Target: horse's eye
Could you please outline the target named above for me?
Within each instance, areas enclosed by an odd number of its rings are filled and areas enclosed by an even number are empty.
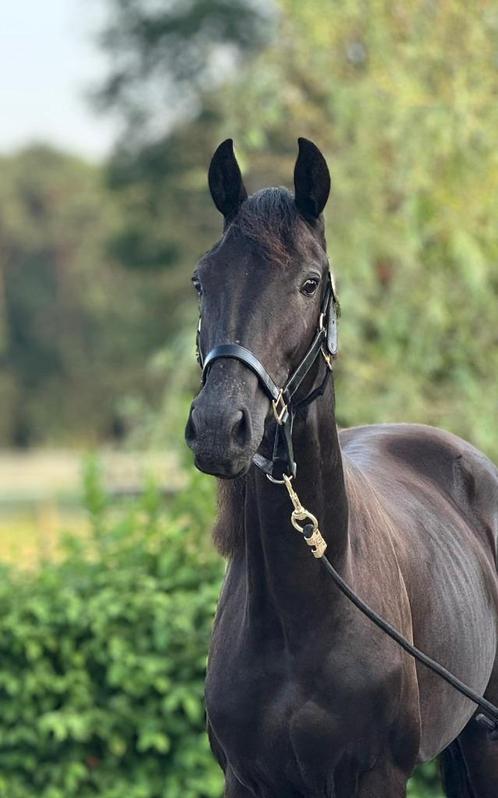
[[[307,296],[313,295],[317,289],[319,284],[319,278],[308,278],[304,283],[301,288],[301,292]]]
[[[197,277],[193,277],[192,279],[192,283],[199,297],[202,295],[202,287],[200,281]]]

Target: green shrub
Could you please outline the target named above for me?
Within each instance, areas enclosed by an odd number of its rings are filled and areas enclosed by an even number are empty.
[[[6,571],[0,587],[0,796],[7,798],[65,798],[93,796],[104,798],[208,798],[221,795],[221,775],[208,749],[202,699],[206,652],[223,563],[211,552],[206,528],[200,528],[200,519],[209,517],[210,491],[198,477],[188,493],[168,508],[152,488],[141,499],[117,508],[107,504],[92,470],[87,479],[87,501],[93,524],[90,542],[68,537],[64,561],[46,564],[34,575]]]
[[[407,794],[409,798],[443,798],[442,788],[440,784],[439,769],[436,762],[430,762],[416,770],[414,777],[410,780]]]

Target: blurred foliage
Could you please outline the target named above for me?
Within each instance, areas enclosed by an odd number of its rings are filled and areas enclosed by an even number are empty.
[[[2,697],[0,768],[0,796],[11,798],[83,798],[96,795],[106,798],[215,798],[221,793],[221,776],[208,748],[202,699],[204,674],[210,628],[223,566],[214,554],[206,533],[206,518],[213,515],[211,484],[194,474],[189,491],[167,505],[151,486],[139,501],[118,506],[111,504],[102,491],[96,466],[89,467],[86,479],[86,503],[91,523],[90,542],[68,535],[63,562],[48,563],[31,575],[3,569],[0,591],[0,689]]]
[[[264,47],[256,36],[253,54],[238,70],[226,68],[224,82],[197,90],[197,113],[158,137],[146,126],[119,147],[111,168],[115,187],[128,202],[134,243],[126,248],[129,220],[120,234],[129,259],[146,265],[152,240],[156,253],[169,246],[168,273],[181,328],[190,314],[191,329],[195,318],[194,300],[187,300],[188,275],[199,254],[216,239],[221,225],[206,193],[206,167],[215,144],[226,135],[236,137],[250,189],[272,182],[290,184],[298,134],[311,137],[325,150],[332,170],[334,189],[327,216],[329,249],[338,278],[343,312],[341,358],[338,365],[338,421],[343,425],[393,420],[418,421],[448,427],[497,458],[498,343],[496,317],[498,286],[498,240],[495,234],[498,180],[495,134],[498,124],[498,10],[483,0],[471,6],[461,0],[430,3],[420,0],[408,6],[383,1],[370,6],[359,0],[332,5],[323,0],[280,0],[268,14],[271,42]],[[196,14],[195,36],[207,36],[218,18],[219,5],[189,3],[189,13]],[[165,49],[160,59],[158,45],[154,59],[157,69],[141,73],[141,85],[152,86],[176,75]],[[123,74],[119,89],[110,94],[125,117],[128,106],[121,93],[128,80]],[[200,76],[209,65],[209,58],[201,46],[192,67]],[[133,48],[138,56],[148,44],[145,30],[136,28]],[[130,41],[115,40],[111,56],[129,51]],[[174,10],[162,10],[172,25],[177,22]],[[254,13],[264,14],[258,4],[248,4]],[[149,3],[133,4],[147,14]],[[169,428],[166,413],[158,426]]]
[[[407,798],[444,798],[439,772],[438,764],[434,761],[418,768],[413,777],[408,783]]]
[[[496,431],[498,383],[498,239],[495,232],[498,191],[498,158],[496,149],[498,73],[498,10],[495,4],[450,0],[438,3],[393,4],[387,0],[370,5],[358,0],[337,4],[281,0],[281,35],[225,94],[223,131],[237,138],[261,178],[264,174],[289,182],[297,133],[315,139],[328,155],[335,188],[327,212],[328,246],[338,279],[342,308],[342,355],[338,370],[338,421],[345,425],[393,420],[421,421],[449,428],[498,458]]]
[[[157,389],[154,374],[143,365],[148,353],[163,344],[168,329],[158,309],[157,313],[148,301],[152,290],[151,280],[127,271],[110,255],[110,241],[120,218],[116,203],[104,184],[102,170],[47,147],[38,146],[1,159],[2,179],[0,194],[0,445],[32,445],[49,440],[56,443],[94,442],[121,435],[126,418],[124,397],[132,397],[138,389],[144,401]]]
[[[5,185],[0,198],[0,234],[4,238],[15,208],[19,209],[8,256],[0,263],[0,339],[3,343],[0,382],[0,437],[16,442],[111,437],[137,427],[139,441],[178,443],[185,399],[198,383],[192,352],[196,309],[188,278],[197,259],[219,236],[221,225],[206,188],[206,170],[212,150],[224,135],[235,136],[250,189],[269,183],[290,183],[298,135],[308,135],[325,150],[333,173],[334,190],[327,214],[329,249],[337,276],[343,311],[338,379],[338,420],[341,425],[401,419],[448,427],[497,458],[498,341],[497,336],[498,252],[495,219],[498,196],[498,158],[494,141],[498,118],[498,11],[484,0],[470,6],[461,0],[403,5],[382,1],[370,6],[358,0],[331,5],[323,0],[264,4],[251,0],[196,0],[192,3],[109,0],[107,22],[100,41],[109,59],[109,75],[101,90],[106,104],[126,122],[126,129],[103,173],[69,158],[48,153],[28,153],[4,161]],[[196,101],[176,117],[159,98],[186,92],[189,85]],[[40,183],[47,225],[36,219]],[[173,367],[182,352],[182,393]],[[158,412],[161,386],[165,387],[163,412]],[[55,418],[52,409],[60,395],[61,414]],[[86,209],[87,225],[80,219],[82,204]],[[75,246],[64,244],[69,233]]]
[[[165,4],[147,0],[108,0],[107,20],[98,40],[109,59],[109,75],[97,95],[98,102],[104,109],[117,108],[127,121],[126,135],[143,138],[144,129],[163,129],[166,124],[198,109],[200,99],[207,86],[223,83],[225,67],[235,71],[243,66],[245,60],[268,41],[272,32],[272,5],[257,0],[171,0]]]

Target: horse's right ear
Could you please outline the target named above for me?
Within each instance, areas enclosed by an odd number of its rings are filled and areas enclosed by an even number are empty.
[[[233,149],[233,139],[227,139],[218,146],[213,156],[209,167],[208,178],[209,187],[214,204],[223,215],[226,222],[230,222],[236,215],[242,203],[247,197],[247,192],[243,183],[241,173]]]

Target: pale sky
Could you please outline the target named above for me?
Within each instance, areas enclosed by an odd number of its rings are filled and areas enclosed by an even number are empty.
[[[92,35],[98,28],[106,3],[102,0],[0,0],[0,153],[10,152],[32,141],[45,141],[96,160],[108,152],[118,129],[116,120],[95,114],[84,95],[93,87],[100,84],[105,71],[105,63],[92,41]]]

